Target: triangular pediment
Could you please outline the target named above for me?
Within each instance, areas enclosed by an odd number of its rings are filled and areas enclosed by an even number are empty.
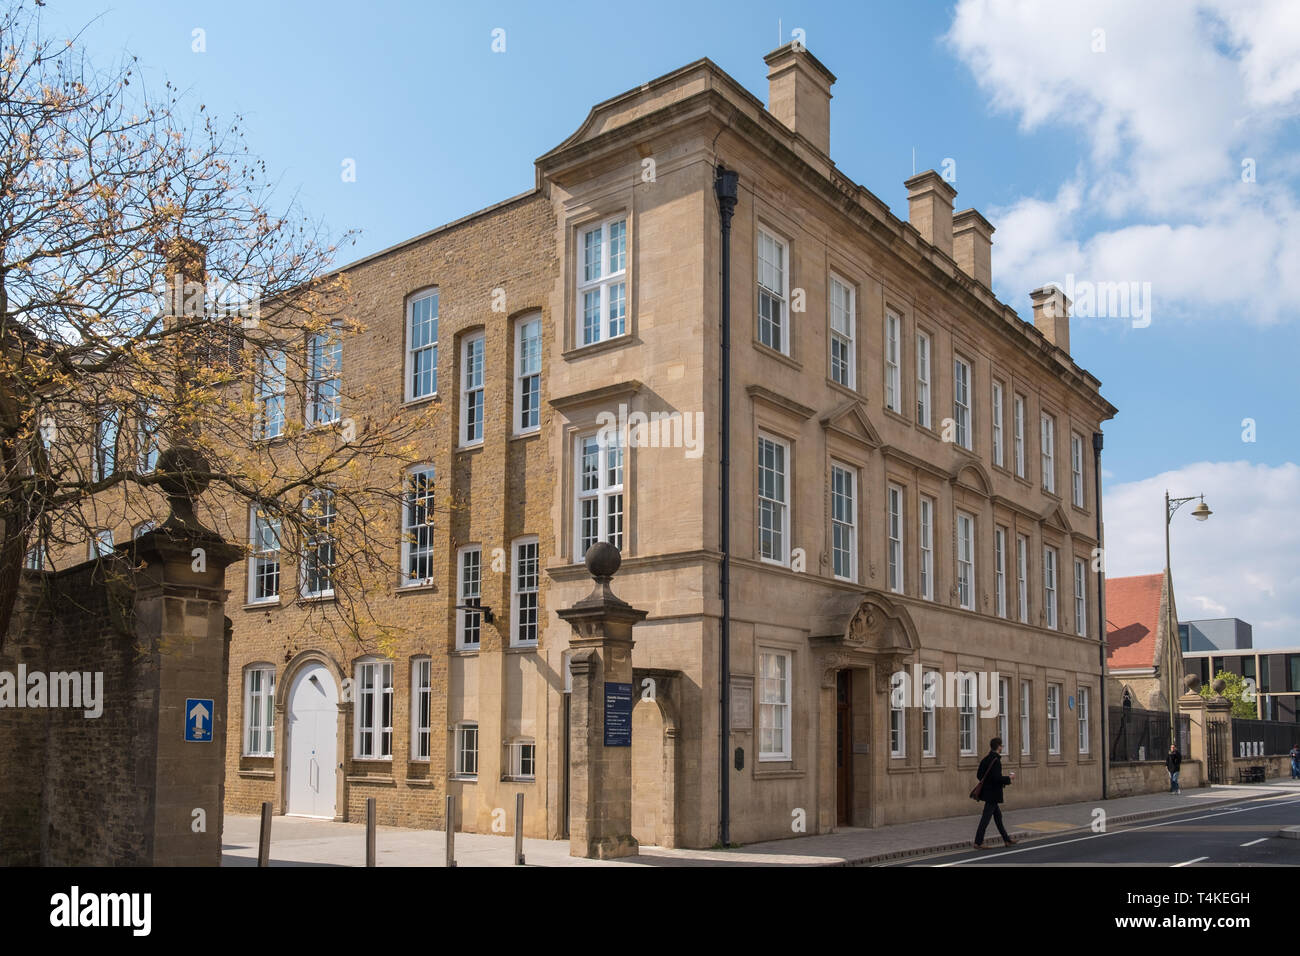
[[[862,402],[850,399],[819,419],[824,430],[841,435],[860,444],[875,448],[882,444],[881,438],[867,416]]]
[[[1067,515],[1059,503],[1055,503],[1042,514],[1041,519],[1045,525],[1068,535],[1074,534]]]

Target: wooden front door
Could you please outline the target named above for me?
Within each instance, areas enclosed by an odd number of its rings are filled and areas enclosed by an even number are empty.
[[[851,670],[845,669],[837,672],[836,775],[836,813],[837,825],[850,826],[853,789],[852,759],[853,755]]]

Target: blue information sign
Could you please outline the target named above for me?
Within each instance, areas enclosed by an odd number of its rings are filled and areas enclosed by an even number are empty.
[[[185,737],[186,742],[210,742],[212,738],[212,721],[214,709],[214,703],[212,699],[186,699],[184,719]]]
[[[604,686],[605,694],[604,723],[604,745],[613,747],[618,746],[631,746],[632,683],[605,682]]]

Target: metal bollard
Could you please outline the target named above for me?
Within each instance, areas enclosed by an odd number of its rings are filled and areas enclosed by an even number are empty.
[[[376,867],[376,798],[371,797],[367,799],[366,810],[366,867]]]
[[[271,801],[263,801],[261,809],[261,816],[257,867],[268,867],[271,835],[272,805]]]
[[[448,794],[445,799],[445,867],[457,867],[454,852],[455,830],[455,795]]]
[[[515,804],[515,818],[514,832],[515,839],[514,844],[515,865],[525,865],[525,859],[523,851],[523,819],[524,797],[523,792],[517,792]]]

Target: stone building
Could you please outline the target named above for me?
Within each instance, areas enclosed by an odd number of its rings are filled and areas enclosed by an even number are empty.
[[[1178,692],[1182,691],[1182,680],[1185,670],[1181,645],[1174,637],[1171,649],[1169,628],[1171,596],[1167,576],[1162,573],[1106,579],[1107,639],[1107,700],[1113,705],[1120,705],[1126,695],[1134,708],[1165,712],[1169,706],[1168,656],[1172,649]],[[1171,619],[1177,619],[1175,603]]]
[[[1032,324],[991,293],[991,226],[975,209],[953,212],[954,188],[933,171],[908,179],[909,221],[838,171],[830,156],[831,73],[807,51],[787,45],[769,55],[768,107],[706,59],[594,106],[575,134],[536,161],[537,189],[347,266],[367,331],[341,358],[342,376],[371,379],[391,401],[440,404],[405,506],[393,508],[391,538],[405,575],[376,599],[406,626],[384,657],[326,635],[303,635],[303,596],[328,601],[248,516],[253,553],[226,576],[233,601],[226,809],[251,813],[266,799],[281,812],[354,819],[373,795],[383,824],[441,827],[445,794],[457,795],[460,828],[490,832],[524,791],[527,836],[568,834],[568,625],[557,616],[592,589],[582,558],[590,543],[607,539],[623,552],[613,590],[648,617],[633,630],[632,833],[641,843],[706,847],[719,839],[721,767],[729,774],[730,839],[741,842],[961,813],[988,738],[1002,735],[1016,804],[1058,803],[1099,794],[1101,768],[1095,433],[1116,412],[1070,355],[1068,302],[1051,288],[1034,291]],[[720,165],[738,174],[739,198],[730,235],[730,730],[720,741],[721,228],[714,180]],[[891,701],[891,675],[936,673],[944,692]],[[465,504],[429,519],[421,495]]]

